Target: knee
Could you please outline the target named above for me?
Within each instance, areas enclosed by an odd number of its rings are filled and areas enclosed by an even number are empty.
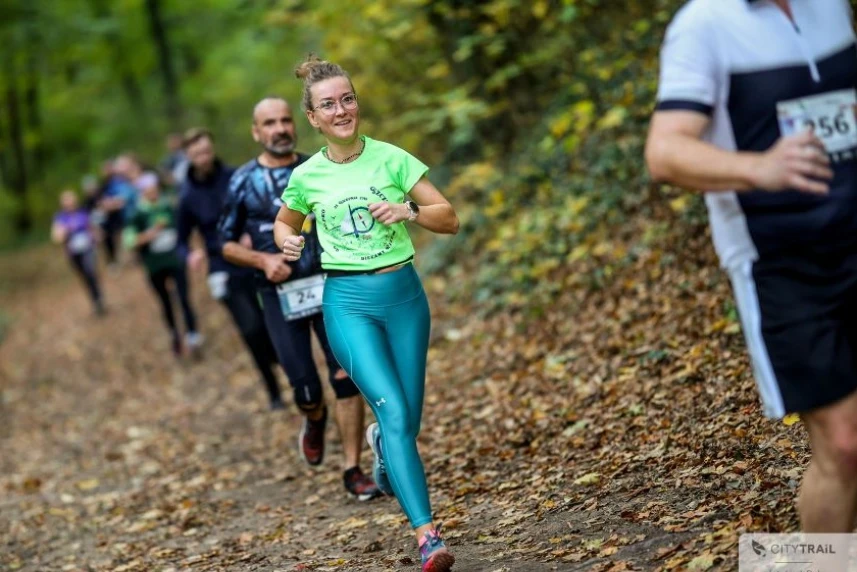
[[[828,445],[822,454],[815,453],[820,468],[833,476],[848,480],[857,480],[857,428],[847,428],[835,432],[829,439]]]
[[[400,439],[405,438],[416,438],[416,428],[412,426],[411,421],[406,411],[401,408],[391,407],[385,411],[383,409],[388,404],[382,403],[376,410],[376,415],[382,423],[382,430],[389,435],[393,435]]]
[[[317,377],[310,376],[300,379],[292,380],[295,404],[303,411],[315,411],[323,402],[324,398],[321,386]]]
[[[347,399],[356,396],[360,394],[359,390],[356,385],[350,377],[346,376],[339,379],[337,378],[334,372],[330,377],[330,383],[337,399]]]

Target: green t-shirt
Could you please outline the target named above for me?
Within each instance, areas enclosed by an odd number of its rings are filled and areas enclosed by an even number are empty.
[[[406,195],[427,172],[429,168],[407,152],[391,144],[364,137],[365,145],[362,154],[351,163],[336,164],[324,156],[324,148],[295,169],[281,198],[290,209],[305,214],[314,213],[321,244],[324,250],[321,259],[323,268],[330,270],[373,270],[406,261],[414,256],[414,249],[404,222],[387,226],[373,218],[368,208],[370,204],[379,202],[404,203]]]
[[[139,203],[135,212],[125,229],[123,238],[128,248],[135,242],[137,234],[144,232],[160,221],[164,223],[164,227],[153,240],[139,249],[141,259],[147,271],[151,274],[170,268],[180,267],[182,263],[177,253],[177,236],[174,211],[173,207],[166,198],[162,197],[155,203],[150,203],[144,200]]]

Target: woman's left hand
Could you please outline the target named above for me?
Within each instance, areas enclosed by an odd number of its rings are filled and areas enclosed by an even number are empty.
[[[381,202],[377,203],[373,203],[369,205],[369,210],[374,218],[385,225],[390,225],[410,219],[410,212],[408,208],[405,204],[394,204],[387,202]]]

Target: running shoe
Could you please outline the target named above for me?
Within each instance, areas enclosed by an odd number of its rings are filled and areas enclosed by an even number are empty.
[[[322,418],[316,421],[311,421],[308,417],[304,417],[304,419],[299,436],[299,451],[302,459],[310,466],[317,466],[321,464],[324,456],[325,442],[325,431],[327,419],[327,409],[325,405]]]
[[[449,572],[452,568],[455,562],[455,558],[448,550],[440,536],[440,526],[437,529],[426,532],[420,543],[420,552],[422,565],[421,572]]]
[[[191,356],[197,358],[201,357],[202,345],[204,341],[204,337],[198,332],[188,332],[185,337],[185,342]]]
[[[382,495],[381,491],[372,478],[364,474],[359,467],[354,467],[344,472],[344,486],[350,495],[359,501],[367,501]]]
[[[388,496],[393,496],[394,494],[389,478],[387,474],[381,450],[381,446],[380,429],[378,423],[371,423],[366,430],[366,439],[374,454],[372,476],[380,492]]]

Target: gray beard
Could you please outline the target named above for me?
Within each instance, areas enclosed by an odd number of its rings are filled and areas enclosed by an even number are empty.
[[[287,157],[295,152],[296,144],[294,141],[291,141],[287,148],[287,150],[283,150],[283,148],[277,148],[266,146],[265,147],[266,152],[273,156],[278,158],[282,158]]]

